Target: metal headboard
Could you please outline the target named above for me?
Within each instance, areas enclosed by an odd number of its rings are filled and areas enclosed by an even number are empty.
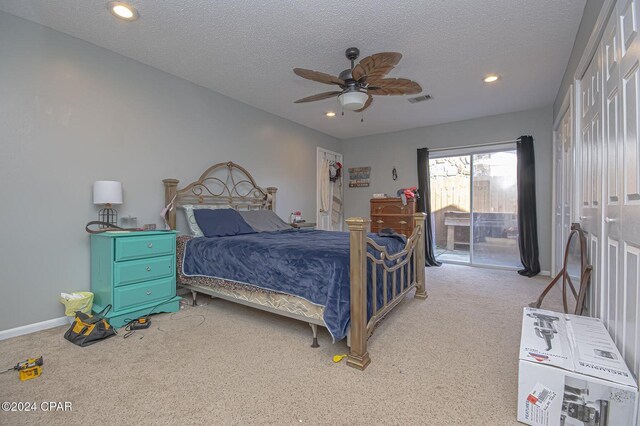
[[[165,195],[165,205],[170,206],[167,216],[167,221],[171,229],[176,229],[176,208],[188,204],[215,205],[229,205],[238,210],[257,210],[268,209],[275,210],[276,195],[277,187],[268,187],[264,189],[257,184],[249,172],[241,166],[232,162],[217,163],[210,167],[195,181],[181,189],[177,189],[180,180],[174,179],[164,179]]]

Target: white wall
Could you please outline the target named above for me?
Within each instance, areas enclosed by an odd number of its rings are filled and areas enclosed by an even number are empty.
[[[369,201],[373,193],[395,194],[398,188],[417,186],[417,149],[426,147],[431,149],[481,144],[515,139],[523,135],[533,135],[536,161],[536,191],[540,261],[542,270],[549,271],[551,262],[551,228],[552,208],[551,201],[552,155],[552,106],[542,108],[425,127],[392,133],[345,140],[341,143],[346,167],[371,166],[371,186],[367,188],[349,188],[346,180],[345,187],[345,218],[356,216],[369,217]],[[397,169],[398,181],[392,181],[392,169],[395,165]]]
[[[109,179],[122,181],[125,189],[124,204],[118,208],[120,214],[137,216],[139,224],[160,222],[159,212],[163,205],[162,178],[173,177],[187,183],[195,179],[212,163],[231,160],[248,167],[260,185],[279,187],[277,213],[286,220],[290,211],[301,210],[306,218],[315,217],[316,145],[340,152],[338,140],[236,101],[107,50],[28,21],[0,12],[0,216],[0,330],[63,316],[63,306],[56,301],[60,291],[89,289],[89,238],[83,228],[87,221],[97,219],[97,208],[92,205],[91,186],[94,180]]]

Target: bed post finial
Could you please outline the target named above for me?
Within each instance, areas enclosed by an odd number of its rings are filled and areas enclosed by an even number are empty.
[[[425,224],[426,214],[422,212],[413,214],[414,228],[420,227],[421,231],[419,235],[419,239],[416,243],[415,254],[417,259],[416,290],[415,297],[419,299],[426,299],[428,295],[426,291],[425,264]]]
[[[276,193],[278,189],[277,187],[267,187],[266,189],[269,196],[271,200],[270,205],[270,209],[275,212],[276,208]]]
[[[351,346],[346,364],[363,371],[371,361],[367,349],[367,340],[368,336],[367,327],[367,255],[366,235],[370,220],[364,218],[354,217],[346,220],[350,234],[350,290],[351,324],[350,334]]]
[[[176,195],[177,187],[179,180],[169,178],[171,179],[163,179],[165,190],[165,207],[173,202]],[[167,213],[167,221],[171,230],[176,230],[176,209],[174,205],[174,208],[169,209]]]

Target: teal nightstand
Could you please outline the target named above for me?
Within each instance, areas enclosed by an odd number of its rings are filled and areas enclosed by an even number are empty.
[[[112,308],[106,317],[111,325],[117,328],[124,326],[127,321],[152,313],[178,311],[180,298],[176,296],[176,233],[172,231],[141,231],[139,232],[107,232],[91,235],[91,290],[94,294],[93,312],[100,312],[106,305],[111,304]]]

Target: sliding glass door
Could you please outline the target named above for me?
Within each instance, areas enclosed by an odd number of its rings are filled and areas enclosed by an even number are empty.
[[[470,221],[471,203],[471,164],[470,155],[430,159],[429,163],[431,183],[431,211],[435,221],[436,258],[441,261],[451,261],[463,263],[469,263],[471,259],[470,255],[471,243]]]
[[[431,156],[430,162],[431,192],[431,208],[435,230],[436,254],[439,261],[447,262],[513,268],[521,268],[517,239],[518,234],[516,177],[517,161],[515,147],[503,147],[499,149],[483,150],[460,156],[459,151],[441,152]]]
[[[473,187],[473,213],[472,217],[474,238],[473,251],[473,262],[479,264],[512,267],[521,267],[517,241],[518,231],[517,208],[517,190],[516,185],[517,161],[516,150],[472,155],[473,171],[472,175]]]

